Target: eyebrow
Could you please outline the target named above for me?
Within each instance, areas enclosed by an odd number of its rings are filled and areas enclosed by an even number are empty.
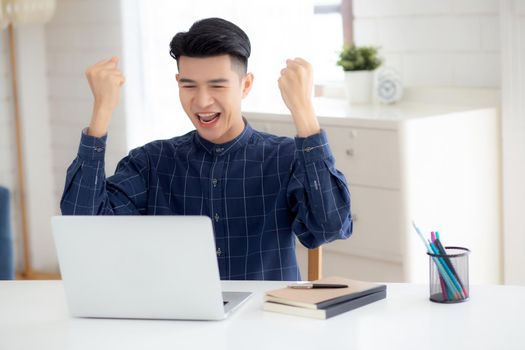
[[[213,79],[206,82],[209,84],[216,84],[225,83],[229,83],[229,80],[224,78],[220,78],[218,79]],[[181,78],[179,81],[179,83],[196,83],[196,81],[191,79],[185,78]]]

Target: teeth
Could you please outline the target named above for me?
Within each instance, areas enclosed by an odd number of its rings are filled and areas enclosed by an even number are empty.
[[[206,123],[210,122],[214,120],[218,117],[220,113],[197,113],[197,115],[201,121],[202,122]]]
[[[198,113],[196,114],[200,117],[202,117],[206,118],[215,116],[215,115],[219,113]]]

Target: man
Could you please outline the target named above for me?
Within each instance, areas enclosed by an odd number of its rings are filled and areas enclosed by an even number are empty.
[[[248,95],[253,83],[253,75],[247,72],[247,63],[251,48],[247,35],[234,24],[216,17],[195,22],[188,32],[177,33],[170,44],[170,54],[176,59],[179,72],[176,77],[181,104],[196,130],[172,139],[155,141],[133,150],[118,165],[114,175],[106,179],[104,171],[104,157],[107,132],[112,113],[117,105],[124,77],[117,67],[117,58],[100,62],[89,68],[86,73],[94,98],[93,114],[89,127],[83,131],[77,157],[68,170],[61,206],[63,215],[207,215],[213,220],[220,276],[225,279],[301,280],[295,254],[295,236],[309,249],[337,239],[345,239],[351,235],[350,197],[345,178],[337,169],[325,133],[320,128],[312,106],[311,95],[313,81],[311,65],[302,59],[288,60],[278,81],[284,102],[290,110],[297,129],[297,138],[293,139],[255,131],[241,114],[241,100]]]

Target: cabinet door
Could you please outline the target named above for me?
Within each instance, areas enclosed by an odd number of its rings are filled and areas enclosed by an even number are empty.
[[[372,129],[343,127],[339,128],[331,126],[324,128],[328,135],[330,144],[336,160],[337,168],[345,174],[350,184],[395,189],[400,189],[400,163],[398,133],[393,130]]]
[[[350,186],[351,197],[352,215],[354,220],[353,233],[349,239],[335,241],[325,246],[327,250],[335,251],[339,253],[393,262],[402,262],[401,235],[402,209],[400,206],[400,192],[394,190],[370,188],[358,186]]]
[[[394,189],[400,189],[400,168],[399,143],[397,131],[392,130],[357,128],[346,126],[340,127],[328,126],[323,128],[327,133],[332,151],[336,160],[336,167],[343,172],[351,184]],[[297,133],[293,122],[270,122],[255,119],[250,121],[254,129],[282,136],[294,137]]]

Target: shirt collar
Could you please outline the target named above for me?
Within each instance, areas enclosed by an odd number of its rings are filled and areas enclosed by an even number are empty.
[[[228,142],[221,144],[216,144],[209,141],[200,136],[196,130],[194,136],[194,141],[197,145],[201,147],[207,152],[214,155],[220,156],[232,152],[241,147],[247,144],[249,140],[253,133],[253,129],[245,118],[243,116],[243,120],[245,124],[245,127],[239,136]]]

